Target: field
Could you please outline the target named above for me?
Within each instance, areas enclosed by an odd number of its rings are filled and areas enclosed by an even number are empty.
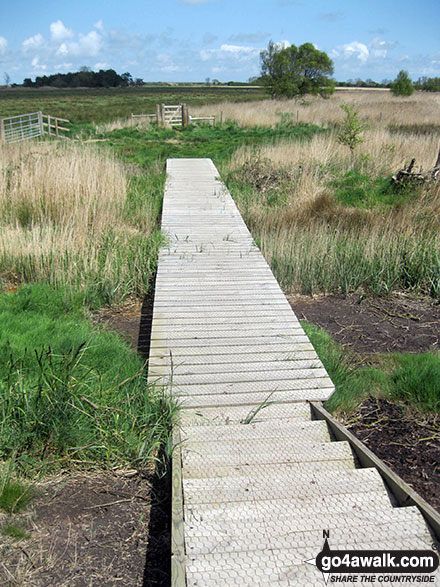
[[[403,462],[410,461],[409,482],[428,476],[432,481],[417,487],[439,508],[437,461],[440,456],[440,359],[438,348],[440,312],[440,185],[395,186],[390,177],[415,157],[417,168],[430,169],[438,156],[440,124],[437,119],[440,95],[417,93],[410,98],[395,98],[388,92],[345,90],[326,100],[308,97],[295,101],[264,101],[260,89],[207,87],[147,88],[120,90],[11,90],[0,92],[0,116],[38,110],[72,120],[72,141],[47,140],[0,146],[0,521],[6,551],[4,579],[14,584],[62,582],[55,569],[61,560],[74,573],[75,566],[63,552],[63,543],[73,530],[69,553],[85,550],[78,528],[62,530],[52,542],[47,538],[54,530],[47,518],[42,535],[33,531],[29,507],[41,513],[52,499],[64,516],[63,505],[86,483],[90,494],[109,492],[118,475],[117,514],[124,523],[139,515],[137,499],[144,478],[166,493],[148,496],[155,503],[166,499],[170,432],[177,408],[159,391],[146,384],[146,367],[139,331],[149,321],[158,249],[167,237],[159,232],[166,157],[211,157],[222,175],[255,239],[305,327],[338,389],[327,406],[364,438],[373,427],[381,431],[373,445],[388,463],[393,457],[386,431],[399,434]],[[189,103],[191,115],[223,115],[223,125],[166,129],[148,124],[132,124],[130,113],[153,112],[156,102]],[[367,127],[353,153],[338,138],[345,117],[341,104],[352,104]],[[154,506],[149,517],[123,537],[127,546],[167,520],[153,522]],[[78,517],[86,521],[89,509],[102,506],[85,500],[78,504]],[[25,532],[30,560],[18,548],[13,534]],[[154,534],[150,542],[150,559],[165,547]],[[83,572],[106,580],[105,570],[83,567]],[[113,508],[101,520],[111,536]],[[126,572],[139,573],[140,558],[127,563]],[[131,337],[133,350],[116,331]],[[68,471],[68,481],[61,487],[58,480]]]
[[[46,114],[70,120],[75,126],[95,122],[111,122],[119,118],[125,119],[134,114],[155,112],[155,104],[160,103],[173,104],[186,103],[190,105],[207,105],[225,100],[239,101],[260,100],[263,96],[263,92],[260,88],[201,86],[174,87],[170,86],[148,86],[146,87],[120,89],[116,88],[108,89],[73,89],[59,90],[50,88],[34,89],[12,88],[0,91],[0,118],[28,112],[41,111]]]

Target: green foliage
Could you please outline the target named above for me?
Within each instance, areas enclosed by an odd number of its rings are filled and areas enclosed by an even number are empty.
[[[332,180],[329,184],[334,190],[335,196],[339,202],[345,206],[356,207],[366,209],[372,209],[399,206],[416,195],[416,189],[409,183],[405,190],[398,190],[394,182],[391,181],[391,176],[374,178],[368,175],[363,174],[355,170],[351,170],[342,176]]]
[[[84,127],[89,130],[91,124],[130,118],[132,113],[155,113],[156,103],[199,105],[213,104],[225,101],[247,102],[264,99],[265,95],[264,88],[203,86],[157,86],[120,88],[74,89],[15,88],[0,92],[0,109],[2,117],[41,110],[45,113],[70,120],[73,126],[72,134]]]
[[[1,528],[1,533],[5,536],[7,536],[18,539],[26,539],[30,537],[30,533],[28,532],[20,525],[11,521],[7,521]]]
[[[391,85],[391,90],[394,96],[411,96],[414,92],[414,87],[412,82],[409,76],[407,71],[401,70],[394,81]]]
[[[392,375],[392,393],[393,397],[415,404],[428,411],[435,412],[440,412],[440,353],[426,353],[420,355],[404,354],[396,356],[397,367]]]
[[[29,470],[42,461],[52,461],[53,466],[85,461],[110,465],[121,463],[142,463],[156,454],[161,444],[170,442],[169,437],[174,408],[161,391],[147,385],[145,367],[139,356],[134,352],[114,333],[94,328],[82,315],[81,307],[82,297],[64,290],[53,290],[47,286],[24,286],[15,293],[0,295],[0,320],[2,324],[0,335],[0,457],[4,459],[15,458],[18,468]]]
[[[351,368],[347,365],[350,358],[345,349],[333,340],[327,332],[313,325],[302,322],[303,327],[309,337],[335,386],[335,393],[326,403],[326,408],[331,411],[340,410],[346,411],[354,409],[358,403],[370,395],[381,397],[390,397],[404,401],[421,410],[436,413],[440,412],[440,353],[432,353],[413,354],[405,353],[394,353],[388,356],[388,360],[383,362],[382,368],[372,367]]]
[[[26,485],[19,481],[15,480],[8,475],[2,475],[0,478],[0,510],[2,510],[9,513],[18,512],[24,509],[30,502],[33,496],[30,486]]]
[[[320,95],[324,97],[330,96],[334,91],[334,82],[330,77],[333,73],[333,63],[326,53],[315,48],[312,43],[306,43],[298,47],[294,45],[287,47],[282,47],[270,41],[268,48],[260,53],[262,78],[265,85],[273,97],[283,97],[290,98],[306,94]]]
[[[343,121],[339,126],[337,137],[338,142],[350,149],[351,159],[351,166],[354,167],[354,152],[357,145],[361,144],[364,140],[362,133],[369,128],[369,125],[359,119],[359,112],[355,109],[353,105],[342,104],[341,107],[344,111],[346,113]]]
[[[414,84],[415,89],[423,91],[440,92],[440,77],[433,77],[431,78],[424,76],[417,80]]]
[[[141,166],[152,166],[156,161],[164,165],[168,157],[211,157],[216,165],[220,165],[230,159],[232,155],[240,146],[245,145],[257,146],[263,144],[274,143],[280,139],[303,140],[310,138],[317,133],[326,131],[315,125],[309,124],[281,123],[274,127],[240,127],[237,123],[230,122],[214,127],[207,125],[190,126],[182,130],[152,127],[151,129],[131,128],[117,130],[100,135],[127,160]]]
[[[387,393],[388,387],[386,375],[376,368],[367,368],[353,369],[349,367],[349,356],[344,348],[334,341],[332,337],[324,330],[306,322],[301,323],[335,386],[335,391],[331,398],[327,401],[325,407],[330,411],[341,410],[346,411],[355,409],[356,405],[366,397],[375,392]]]

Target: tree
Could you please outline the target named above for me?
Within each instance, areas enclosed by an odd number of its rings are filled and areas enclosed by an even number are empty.
[[[312,43],[306,43],[298,47],[294,45],[283,47],[270,41],[267,49],[260,53],[262,81],[271,94],[272,98],[279,97],[291,98],[309,93],[326,97],[334,92],[334,82],[329,76],[333,74],[333,63],[326,53],[315,48]]]
[[[409,76],[407,71],[401,70],[397,77],[391,85],[391,90],[394,96],[408,96],[412,95],[414,91],[414,87],[412,82]]]
[[[338,142],[346,146],[350,149],[351,161],[351,167],[353,170],[354,164],[354,151],[357,145],[362,143],[364,139],[361,134],[370,127],[368,124],[360,120],[358,116],[358,111],[354,109],[353,105],[342,104],[341,107],[346,114],[344,120],[340,125],[337,137]]]

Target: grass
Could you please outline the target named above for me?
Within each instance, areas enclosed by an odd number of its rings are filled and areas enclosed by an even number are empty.
[[[217,165],[230,160],[234,153],[239,147],[246,145],[253,147],[264,144],[275,144],[280,140],[285,139],[291,142],[305,140],[322,131],[318,126],[310,124],[304,125],[278,125],[273,128],[261,127],[241,127],[234,123],[226,123],[215,127],[204,125],[196,126],[192,125],[184,129],[158,128],[154,125],[145,127],[139,126],[135,127],[131,126],[110,131],[101,131],[98,126],[96,136],[106,140],[110,146],[118,152],[123,158],[140,166],[152,165],[157,162],[164,165],[167,158],[174,157],[210,157]]]
[[[225,100],[241,101],[246,102],[264,98],[264,91],[258,88],[234,87],[200,87],[196,86],[182,87],[148,86],[150,87],[110,89],[32,89],[12,88],[0,91],[0,117],[4,117],[36,111],[67,119],[73,124],[73,129],[77,130],[88,124],[94,123],[111,122],[118,118],[127,119],[133,114],[154,113],[157,103],[175,104],[186,103],[192,106],[216,104]]]
[[[307,141],[298,142],[292,149],[292,143],[283,140],[255,147],[240,147],[230,162],[222,166],[222,174],[247,224],[282,286],[288,291],[306,293],[344,293],[366,291],[380,295],[402,290],[425,293],[437,298],[440,293],[440,242],[439,233],[440,189],[438,185],[402,190],[392,184],[390,176],[414,156],[424,169],[430,167],[438,149],[436,135],[398,135],[377,127],[366,133],[366,142],[359,146],[353,171],[348,151],[339,145],[335,132],[316,133]]]
[[[43,142],[30,142],[17,145],[0,145],[0,285],[6,286],[32,282],[49,283],[56,288],[67,286],[83,292],[91,305],[119,302],[129,295],[142,296],[150,287],[155,271],[158,248],[163,240],[159,227],[159,223],[165,175],[162,168],[154,165],[147,171],[127,166],[106,149],[68,143]]]
[[[26,539],[30,537],[30,533],[24,529],[21,525],[16,523],[12,521],[7,521],[1,528],[1,533],[5,536],[7,536],[18,539]]]
[[[0,336],[0,456],[3,460],[13,459],[17,468],[24,472],[74,463],[86,465],[116,466],[124,463],[141,464],[158,454],[159,446],[170,443],[169,436],[174,409],[162,392],[147,384],[144,362],[115,334],[105,330],[97,331],[82,314],[83,301],[80,294],[73,295],[69,290],[56,290],[44,285],[27,285],[13,293],[0,295],[0,320],[3,327]]]
[[[323,330],[305,322],[301,323],[315,348],[335,386],[335,393],[326,403],[326,408],[332,412],[350,412],[364,399],[370,396],[380,397],[402,401],[417,408],[422,411],[436,413],[440,411],[440,353],[425,353],[421,354],[399,353],[390,353],[378,358],[381,367],[350,367],[350,354],[333,340],[331,336]]]
[[[21,511],[26,508],[31,501],[33,496],[33,493],[30,486],[26,485],[19,481],[7,477],[0,481],[0,510],[9,513],[16,513]]]

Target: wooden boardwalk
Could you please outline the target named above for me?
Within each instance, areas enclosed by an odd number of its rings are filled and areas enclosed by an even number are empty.
[[[162,225],[170,240],[160,253],[154,307],[149,374],[149,379],[171,387],[182,408],[180,425],[176,433],[179,443],[173,459],[173,534],[173,584],[193,586],[278,585],[314,586],[324,584],[320,571],[304,561],[315,558],[323,547],[323,530],[330,530],[331,549],[430,549],[433,539],[417,507],[397,508],[376,468],[356,468],[357,462],[347,441],[334,441],[325,422],[312,419],[310,401],[324,401],[334,392],[332,383],[253,239],[210,159],[172,159],[168,161]]]

